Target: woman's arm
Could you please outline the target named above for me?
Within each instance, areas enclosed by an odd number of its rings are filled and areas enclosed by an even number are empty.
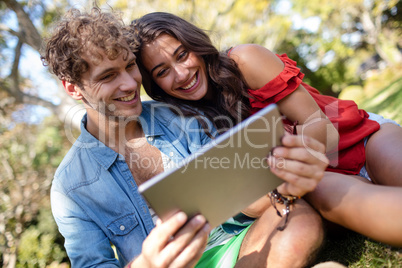
[[[299,134],[310,136],[324,144],[327,152],[333,149],[337,146],[339,138],[339,134],[336,129],[320,108],[308,91],[301,85],[296,90],[281,100],[277,102],[280,112],[293,122],[298,121],[297,129]],[[281,73],[284,68],[284,63],[273,53],[269,50],[259,45],[247,44],[235,47],[230,53],[230,57],[235,60],[245,79],[251,89],[256,90],[262,87]]]
[[[261,216],[264,212],[271,204],[270,199],[268,195],[265,195],[253,203],[245,209],[241,211],[244,214],[248,216],[253,218],[257,218]]]
[[[110,267],[119,267],[119,263],[115,256],[114,252],[106,235],[97,224],[90,219],[77,203],[60,191],[56,190],[54,185],[51,191],[51,198],[52,212],[60,232],[63,236],[65,240],[65,247],[72,266],[73,267],[99,267],[103,265]]]

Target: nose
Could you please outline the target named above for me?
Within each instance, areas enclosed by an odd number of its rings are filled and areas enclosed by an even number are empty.
[[[129,72],[125,72],[121,75],[120,86],[120,90],[123,91],[132,91],[137,89],[138,85],[139,84],[141,83],[141,79]]]
[[[181,64],[177,64],[174,69],[176,74],[175,78],[175,82],[180,83],[185,82],[188,78],[189,71],[187,67]]]

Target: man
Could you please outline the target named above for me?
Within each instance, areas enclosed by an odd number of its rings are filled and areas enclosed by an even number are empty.
[[[209,139],[197,121],[179,117],[164,106],[154,102],[140,103],[141,75],[136,64],[134,55],[129,49],[124,37],[124,27],[112,13],[104,13],[95,7],[90,14],[72,10],[61,20],[47,44],[43,59],[63,83],[67,93],[73,98],[84,103],[86,114],[82,120],[81,134],[58,168],[51,189],[52,211],[60,231],[65,238],[65,246],[73,267],[171,267],[194,266],[199,260],[205,249],[210,229],[204,217],[200,215],[188,221],[184,213],[179,212],[164,222],[160,222],[155,226],[147,204],[136,189],[138,185],[169,167],[170,163],[179,161],[207,143]],[[294,267],[306,265],[308,259],[318,248],[322,240],[321,222],[319,216],[301,200],[296,201],[286,230],[281,232],[276,229],[283,221],[272,207],[267,206],[267,196],[255,204],[250,211],[258,211],[259,218],[240,235],[224,234],[227,240],[212,248],[234,253],[229,258],[239,266],[269,266]],[[281,188],[289,194],[301,195],[313,189],[322,177],[328,162],[325,156],[322,161],[304,152],[303,144],[324,153],[324,146],[312,139],[303,140],[296,136],[286,136],[283,140],[285,147],[276,148],[274,154],[284,159],[285,167],[272,170],[287,182]],[[238,248],[220,248],[236,241]],[[201,131],[183,134],[189,128]],[[225,256],[219,257],[210,257],[226,262]],[[117,259],[111,245],[116,247]]]

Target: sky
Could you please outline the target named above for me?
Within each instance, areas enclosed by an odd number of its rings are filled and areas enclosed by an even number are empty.
[[[19,68],[21,76],[25,77],[31,80],[33,90],[37,92],[39,97],[52,102],[57,105],[61,100],[57,97],[57,85],[55,80],[51,76],[42,64],[39,53],[27,45],[23,45]],[[50,115],[49,109],[39,106],[32,106],[27,109],[18,111],[13,114],[13,119],[17,122],[22,121],[32,123],[40,123],[44,117]],[[9,59],[9,66],[2,66],[0,75],[3,77],[9,74],[12,62],[11,62],[14,56],[14,51],[10,49],[4,52]],[[9,12],[9,16],[5,22],[11,29],[18,30],[18,25],[14,12]],[[9,47],[13,48],[16,44],[17,38],[11,36],[5,40]]]

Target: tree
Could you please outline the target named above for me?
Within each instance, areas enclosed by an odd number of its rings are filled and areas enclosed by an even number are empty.
[[[67,5],[61,1],[51,6],[46,6],[39,1],[29,1],[0,0],[0,48],[1,52],[0,89],[0,198],[0,266],[5,267],[14,267],[24,260],[24,255],[37,267],[42,267],[46,264],[50,264],[50,259],[59,259],[64,257],[62,246],[55,243],[59,236],[51,217],[49,223],[54,228],[40,228],[42,220],[47,217],[37,218],[41,215],[50,215],[49,191],[54,172],[66,151],[71,145],[65,135],[63,124],[66,114],[76,103],[65,97],[60,97],[60,105],[40,96],[39,89],[35,88],[29,78],[23,76],[21,72],[21,58],[28,49],[35,50],[39,61],[39,51],[42,45],[42,38],[49,23],[57,17],[57,9]],[[37,106],[45,107],[60,119],[48,119],[38,125],[32,124],[26,120],[31,113],[37,113]],[[27,242],[38,241],[41,248],[37,249],[24,246]],[[53,89],[60,94],[64,92],[61,87]],[[41,250],[39,255],[31,255]]]
[[[12,112],[24,105],[32,105],[45,107],[58,116],[61,121],[65,120],[68,113],[76,104],[71,98],[67,98],[60,84],[58,89],[56,89],[57,93],[60,97],[60,104],[56,104],[39,96],[38,91],[32,87],[30,81],[23,77],[20,72],[20,63],[24,47],[28,46],[38,52],[41,50],[43,37],[46,29],[52,20],[57,20],[60,14],[56,10],[64,10],[68,4],[63,1],[59,1],[50,6],[46,6],[40,1],[31,1],[1,0],[0,5],[1,14],[0,18],[2,22],[0,25],[0,38],[2,46],[0,48],[2,52],[8,50],[13,50],[13,59],[1,58],[2,66],[7,66],[11,64],[8,73],[0,78],[0,88],[4,97],[0,104],[0,110],[3,114]],[[13,20],[14,17],[17,24],[15,29],[3,21]],[[15,40],[14,45],[11,44],[10,40]],[[36,21],[40,26],[35,26]],[[8,72],[3,69],[2,73]]]
[[[219,48],[224,49],[240,43],[257,43],[273,49],[280,44],[290,27],[291,23],[290,19],[283,15],[277,13],[277,6],[280,0],[218,0],[210,1],[194,0],[190,1],[186,0],[177,0],[171,1],[156,0],[152,1],[114,1],[114,9],[124,10],[125,18],[127,23],[136,18],[150,12],[159,11],[171,12],[188,20],[205,30],[212,36],[215,43]],[[101,1],[102,4],[108,1]]]
[[[364,60],[377,54],[389,65],[400,64],[402,60],[400,34],[401,36],[401,2],[396,0],[347,0],[334,1],[328,0],[294,1],[286,0],[213,0],[214,8],[210,8],[212,1],[191,0],[155,1],[123,1],[115,0],[112,9],[121,10],[127,23],[139,16],[152,11],[165,11],[172,12],[189,20],[209,32],[218,47],[224,49],[242,43],[258,43],[276,52],[287,53],[297,59],[310,81],[325,93],[338,92],[347,84],[362,82],[354,74]],[[0,21],[0,50],[13,49],[13,59],[0,58],[1,66],[7,66],[7,59],[10,63],[8,70],[2,69],[0,80],[0,88],[4,95],[0,104],[0,111],[13,111],[24,105],[39,105],[48,109],[62,120],[69,114],[70,110],[76,103],[66,96],[60,85],[55,91],[60,97],[59,105],[40,96],[27,79],[20,75],[20,60],[25,48],[29,45],[33,50],[40,51],[41,41],[51,23],[62,15],[60,11],[66,10],[71,5],[65,0],[51,2],[34,1],[0,0]],[[295,15],[312,22],[306,27],[300,27],[291,20]],[[11,19],[16,20],[16,27],[4,22]],[[104,0],[99,0],[98,5],[106,7],[108,2]],[[310,30],[311,24],[317,24],[316,30]],[[84,7],[88,8],[90,1],[86,1]],[[14,43],[9,42],[12,38]]]
[[[378,62],[383,61],[387,67],[397,66],[402,64],[401,38],[401,13],[402,3],[397,0],[368,0],[342,0],[338,1],[324,0],[312,0],[307,2],[293,1],[293,11],[304,19],[311,18],[317,18],[316,22],[318,26],[315,32],[309,32],[300,36],[299,42],[296,46],[301,57],[314,67],[314,73],[309,73],[308,78],[313,78],[313,85],[320,85],[319,81],[330,82],[323,90],[325,94],[331,91],[338,93],[348,84],[362,84],[362,77],[358,76],[368,70],[362,68],[363,64],[377,55],[379,59],[374,62],[378,69]]]

